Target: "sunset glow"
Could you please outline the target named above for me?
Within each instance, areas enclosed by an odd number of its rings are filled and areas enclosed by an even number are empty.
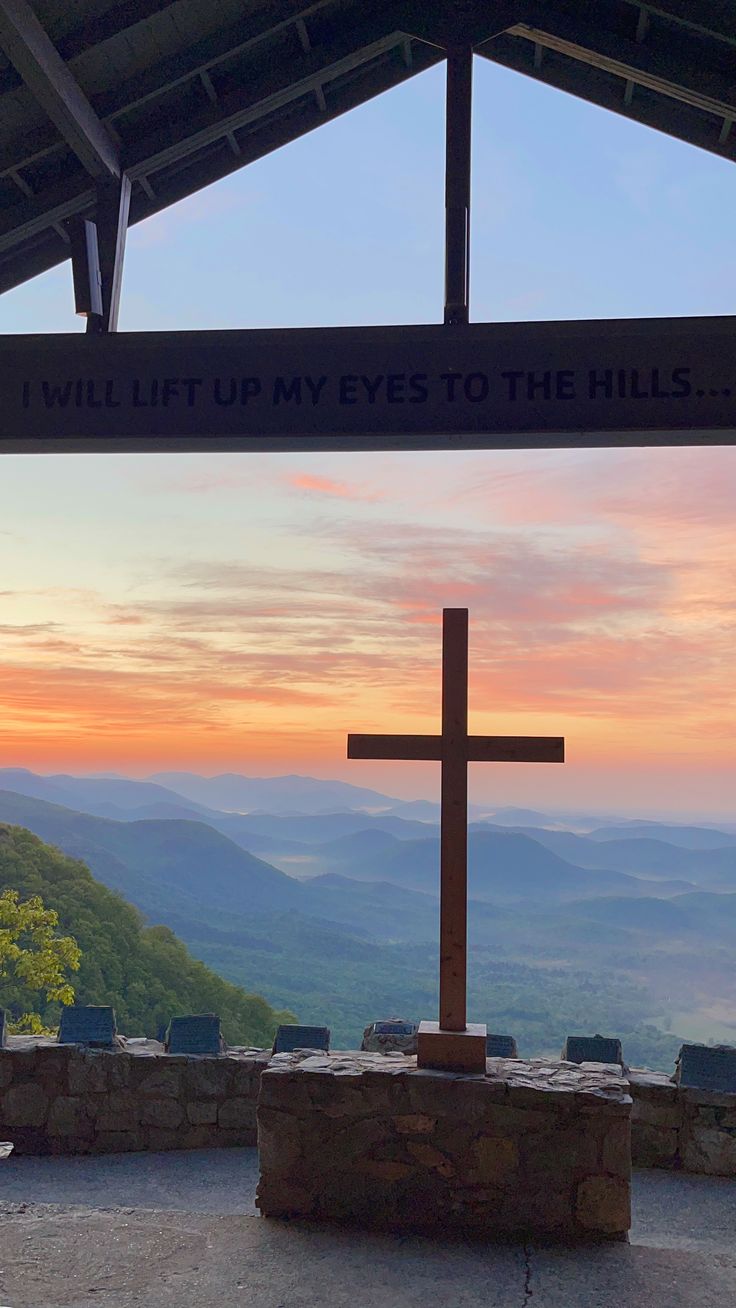
[[[41,770],[120,770],[140,774],[166,768],[255,773],[301,771],[342,777],[409,797],[436,792],[432,765],[346,763],[345,731],[435,731],[439,712],[440,611],[443,605],[467,605],[471,614],[471,729],[480,732],[567,735],[568,765],[542,774],[531,766],[473,769],[475,797],[506,802],[714,812],[727,808],[733,792],[734,563],[728,540],[736,490],[736,457],[728,449],[534,454],[266,457],[13,459],[18,495],[2,531],[4,589],[0,689],[5,730],[2,761]],[[51,550],[48,531],[71,514],[76,526]]]

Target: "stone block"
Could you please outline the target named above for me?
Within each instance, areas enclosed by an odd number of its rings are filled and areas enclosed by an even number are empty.
[[[147,1099],[142,1102],[141,1107],[140,1120],[143,1125],[161,1128],[165,1130],[172,1130],[181,1125],[184,1117],[182,1106],[176,1100],[168,1098],[166,1099]]]
[[[256,1104],[249,1098],[232,1098],[221,1103],[218,1110],[218,1124],[227,1129],[256,1128]]]
[[[49,1106],[49,1099],[42,1087],[31,1082],[11,1086],[4,1094],[2,1102],[2,1121],[7,1127],[41,1127],[45,1122]]]
[[[189,1061],[184,1068],[184,1084],[185,1094],[191,1098],[219,1098],[227,1096],[236,1083],[245,1083],[250,1091],[252,1080],[250,1069],[245,1073],[241,1070],[242,1065],[227,1059],[202,1059]],[[257,1080],[252,1092],[254,1101],[257,1097]]]
[[[214,1101],[204,1101],[202,1102],[195,1102],[187,1104],[186,1113],[187,1119],[191,1124],[196,1126],[205,1125],[212,1125],[217,1122],[218,1110],[218,1104]]]
[[[259,1158],[262,1170],[272,1177],[290,1172],[302,1158],[302,1128],[295,1118],[282,1112],[261,1106],[258,1110],[257,1122]]]
[[[179,1148],[186,1149],[199,1149],[212,1147],[218,1130],[211,1125],[199,1124],[184,1127],[179,1134],[180,1138]]]
[[[412,1114],[408,1115],[397,1115],[394,1120],[396,1129],[400,1134],[417,1135],[431,1134],[435,1132],[437,1127],[437,1119],[424,1114]]]
[[[69,1092],[73,1095],[105,1094],[109,1087],[108,1071],[112,1056],[107,1053],[80,1050],[74,1052],[69,1061],[67,1071]]]
[[[46,1128],[49,1135],[54,1136],[71,1136],[83,1139],[89,1138],[93,1133],[93,1128],[84,1106],[84,1102],[80,1098],[68,1096],[60,1096],[52,1102],[49,1109]]]
[[[146,1138],[142,1130],[101,1130],[95,1135],[91,1151],[98,1154],[140,1151],[146,1147]]]
[[[685,1170],[712,1175],[736,1177],[736,1136],[717,1128],[694,1128],[690,1125],[684,1130],[681,1148],[682,1164]]]
[[[103,1096],[94,1096],[86,1101],[88,1113],[94,1118],[96,1133],[136,1131],[141,1119],[142,1102],[131,1090],[118,1090]]]
[[[140,1095],[147,1097],[179,1099],[183,1097],[183,1087],[185,1072],[185,1060],[181,1059],[170,1060],[156,1059],[136,1067],[137,1090]]]
[[[624,1237],[631,1226],[630,1187],[623,1178],[600,1176],[586,1177],[577,1187],[576,1214],[577,1220],[582,1227],[596,1233],[612,1236]]]
[[[682,1108],[675,1098],[668,1097],[641,1099],[635,1095],[632,1110],[632,1122],[665,1128],[676,1129],[680,1125],[683,1114]]]
[[[144,1148],[153,1151],[168,1151],[182,1148],[183,1132],[155,1127],[152,1127],[144,1132]]]
[[[673,1127],[662,1127],[641,1121],[632,1122],[632,1166],[646,1168],[674,1168],[679,1166],[681,1162],[678,1151],[679,1145],[678,1131]]]
[[[601,1160],[605,1171],[626,1180],[630,1177],[632,1163],[631,1122],[624,1120],[618,1120],[610,1123],[603,1138]]]
[[[503,1188],[518,1181],[519,1159],[519,1143],[515,1140],[502,1137],[481,1136],[475,1143],[471,1158],[471,1168],[473,1179],[482,1184]]]
[[[8,1087],[13,1079],[13,1069],[14,1055],[9,1052],[0,1052],[0,1091]]]

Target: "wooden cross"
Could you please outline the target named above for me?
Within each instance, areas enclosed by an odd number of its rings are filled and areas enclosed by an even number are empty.
[[[348,735],[348,759],[432,760],[441,762],[440,936],[439,1024],[421,1023],[419,1045],[420,1065],[474,1067],[477,1071],[480,1064],[480,1033],[484,1028],[475,1027],[469,1032],[466,1018],[467,958],[467,766],[469,762],[564,762],[564,742],[563,738],[482,736],[468,736],[468,609],[444,609],[443,616],[442,675],[442,726],[440,735]],[[467,1040],[440,1039],[446,1033],[473,1035],[476,1053],[461,1051]],[[422,1060],[422,1028],[433,1037],[424,1044],[433,1051]],[[485,1068],[485,1038],[483,1034],[482,1057]]]

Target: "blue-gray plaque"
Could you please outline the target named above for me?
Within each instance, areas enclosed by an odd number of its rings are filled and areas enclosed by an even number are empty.
[[[486,1042],[486,1056],[490,1057],[514,1059],[518,1058],[518,1053],[516,1040],[513,1036],[497,1034],[488,1034]]]
[[[396,1021],[382,1021],[373,1024],[373,1031],[374,1035],[401,1036],[411,1037],[417,1035],[418,1027],[416,1023]]]
[[[109,1006],[91,1006],[75,1005],[63,1007],[61,1017],[58,1042],[79,1044],[91,1047],[110,1048],[116,1045],[116,1026],[114,1009]]]
[[[0,1008],[0,1049],[6,1046],[6,1011]]]
[[[330,1028],[314,1026],[305,1026],[294,1024],[282,1024],[278,1027],[273,1047],[273,1054],[288,1052],[303,1048],[329,1051],[330,1039]]]
[[[568,1036],[562,1054],[564,1060],[580,1064],[584,1062],[594,1062],[614,1064],[623,1064],[623,1057],[621,1041],[617,1038],[605,1037],[597,1034],[593,1036]]]
[[[708,1046],[697,1044],[683,1044],[679,1053],[675,1078],[679,1086],[736,1093],[736,1048],[725,1046]]]
[[[166,1037],[166,1051],[172,1054],[218,1055],[225,1051],[219,1016],[210,1013],[173,1017],[170,1023]]]

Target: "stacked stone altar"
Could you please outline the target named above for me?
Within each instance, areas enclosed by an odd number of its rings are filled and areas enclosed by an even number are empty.
[[[542,1234],[571,1238],[624,1239],[630,1224],[630,1094],[619,1069],[602,1064],[488,1059],[486,1074],[475,1075],[418,1068],[414,1058],[396,1054],[347,1053],[320,1056],[295,1053],[278,1056],[263,1073],[257,1116],[261,1171],[257,1202],[263,1216],[342,1220],[384,1229],[489,1234]]]

